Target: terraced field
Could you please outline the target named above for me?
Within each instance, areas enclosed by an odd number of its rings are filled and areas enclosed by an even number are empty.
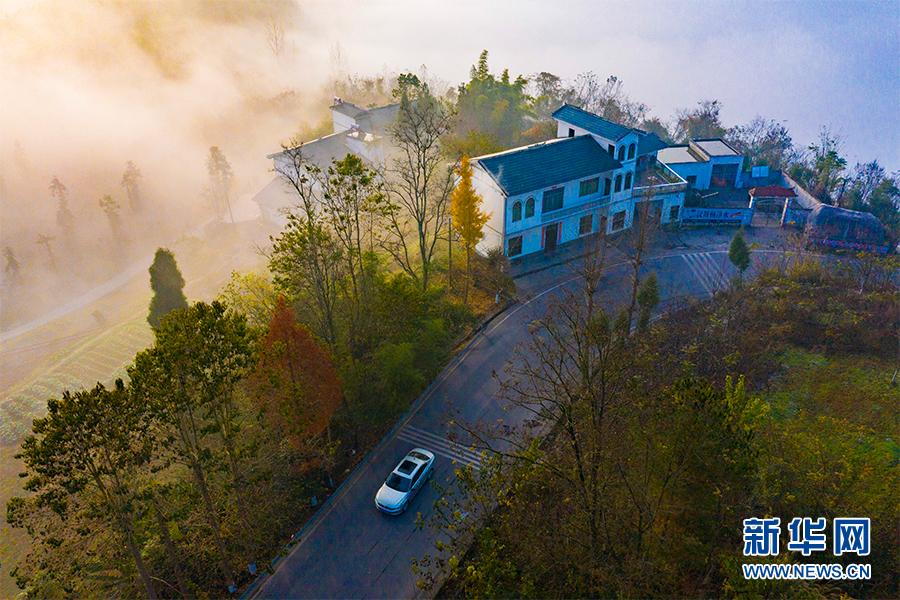
[[[26,377],[0,397],[0,508],[5,512],[6,502],[13,496],[22,494],[22,480],[17,475],[22,469],[21,464],[13,458],[18,451],[18,444],[29,431],[32,419],[45,413],[47,399],[61,396],[62,391],[91,387],[98,382],[108,386],[117,378],[125,376],[125,369],[132,361],[137,352],[151,345],[153,336],[145,317],[141,314],[119,325],[79,340],[53,355],[40,364]],[[27,553],[29,541],[24,532],[11,529],[2,518],[0,529],[0,598],[14,598],[18,591],[9,575],[9,570]]]
[[[31,419],[44,413],[47,399],[59,396],[64,389],[72,390],[91,387],[99,382],[109,386],[116,378],[125,376],[125,368],[133,359],[136,352],[149,346],[152,341],[152,332],[144,317],[136,317],[127,322],[65,349],[52,356],[34,371],[34,375],[12,388],[0,401],[0,444],[5,445],[17,444],[30,429]]]

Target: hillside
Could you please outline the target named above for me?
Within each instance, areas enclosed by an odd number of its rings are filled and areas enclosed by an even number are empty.
[[[503,402],[536,409],[536,428],[504,435],[524,434],[535,442],[479,472],[461,472],[462,492],[449,492],[430,524],[454,538],[447,563],[429,556],[417,565],[427,586],[430,574],[448,567],[453,575],[437,597],[820,597],[836,595],[879,598],[895,595],[899,581],[897,511],[900,395],[890,381],[898,365],[898,296],[887,270],[862,284],[858,271],[808,261],[788,270],[772,270],[707,302],[686,305],[663,316],[648,331],[629,338],[618,333],[611,314],[573,315],[573,298],[564,299],[545,316],[529,349],[537,359],[521,353],[505,374]],[[744,579],[742,563],[870,564],[872,579],[762,582]],[[846,517],[871,518],[871,554],[833,556],[831,520]],[[781,518],[781,552],[776,556],[744,556],[743,519]],[[789,524],[795,517],[826,518],[829,549],[806,556],[786,550]],[[458,515],[491,511],[483,527],[473,518],[460,528]]]

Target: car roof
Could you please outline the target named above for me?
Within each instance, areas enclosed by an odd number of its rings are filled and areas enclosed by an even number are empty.
[[[406,477],[410,477],[415,470],[421,465],[426,464],[431,458],[429,452],[420,448],[416,448],[409,452],[395,469],[393,473]]]

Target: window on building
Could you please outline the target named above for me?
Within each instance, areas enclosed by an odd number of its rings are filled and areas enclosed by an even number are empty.
[[[575,131],[573,128],[569,128],[568,131],[568,137],[571,138],[575,136]]]
[[[608,146],[608,152],[611,157],[614,157],[615,155],[615,146],[611,144],[609,145]]]
[[[620,147],[619,146],[618,155],[618,159],[620,162],[625,160],[625,155],[626,149],[624,145]]]
[[[534,216],[535,205],[535,201],[533,197],[527,199],[525,206],[525,218],[529,218]]]
[[[599,177],[598,177],[580,182],[580,186],[579,195],[581,197],[588,195],[593,194],[597,192],[599,188]]]
[[[617,231],[624,228],[625,223],[626,211],[620,211],[615,213],[613,217],[612,227],[612,231]]]
[[[670,207],[669,221],[677,221],[679,217],[679,209],[681,208],[677,205]]]
[[[605,178],[604,189],[604,195],[609,195],[611,192],[612,180],[609,178]]]
[[[688,176],[687,177],[687,183],[692,186],[695,186],[697,177],[696,175],[690,175]]]
[[[636,150],[636,145],[637,144],[633,143],[629,146],[628,153],[628,159],[631,160],[635,158]]]
[[[628,172],[625,177],[624,189],[630,189],[632,185],[632,176],[633,176],[631,172]]]
[[[622,176],[621,174],[616,176],[615,181],[615,192],[618,192],[622,190]]]
[[[564,188],[558,188],[544,192],[542,204],[542,214],[561,209],[563,205]]]
[[[507,255],[511,257],[516,256],[522,253],[522,236],[519,236],[508,239],[508,248]]]
[[[592,228],[592,215],[586,215],[581,217],[579,225],[579,235],[584,235],[590,233]]]
[[[516,222],[522,219],[522,203],[517,201],[514,204],[512,208],[512,222]]]

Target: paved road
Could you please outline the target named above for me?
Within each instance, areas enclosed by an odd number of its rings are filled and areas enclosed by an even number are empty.
[[[410,568],[412,558],[420,558],[433,551],[427,531],[416,531],[414,523],[418,512],[427,520],[437,495],[431,486],[424,486],[406,514],[396,517],[385,516],[374,507],[374,494],[400,458],[417,445],[435,452],[435,478],[439,481],[453,481],[454,461],[476,465],[479,458],[466,448],[448,441],[448,432],[442,418],[448,405],[459,409],[464,420],[486,422],[523,418],[503,411],[493,397],[498,385],[491,373],[501,373],[516,346],[527,339],[527,324],[544,306],[549,296],[573,281],[572,268],[555,267],[519,280],[520,297],[528,297],[493,321],[448,368],[398,426],[344,484],[301,535],[298,544],[278,564],[274,574],[263,579],[249,594],[255,598],[409,598],[416,595],[416,579]],[[727,250],[706,249],[702,246],[667,252],[647,260],[646,270],[656,271],[664,300],[675,296],[703,298],[724,287],[737,272],[727,259]],[[627,297],[627,264],[612,265],[603,279],[606,302],[621,305]]]

